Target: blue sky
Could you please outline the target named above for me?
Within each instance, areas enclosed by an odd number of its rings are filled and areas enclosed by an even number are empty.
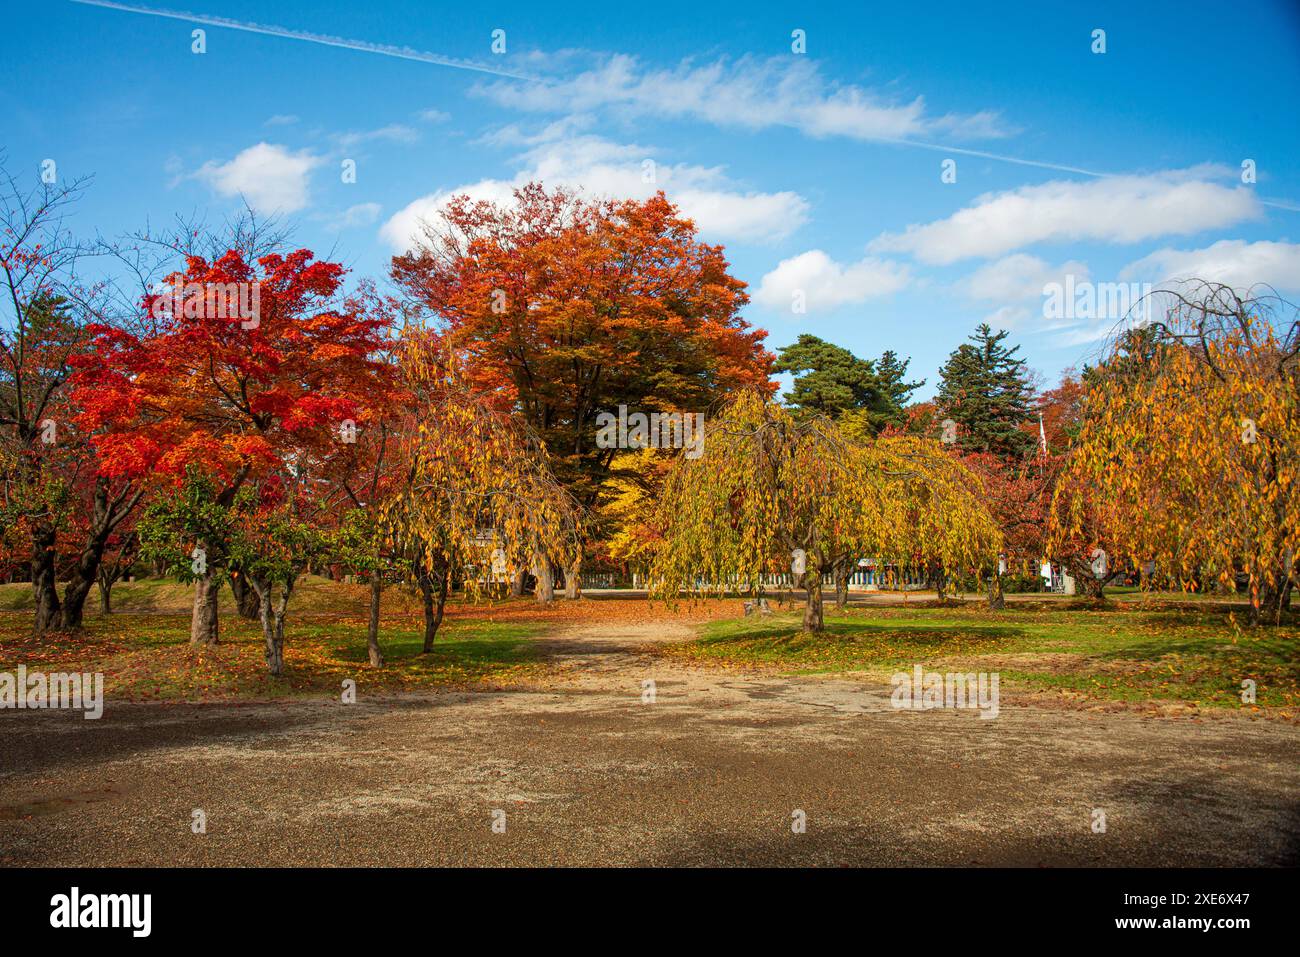
[[[72,225],[111,237],[186,213],[220,220],[246,200],[295,224],[295,241],[378,277],[419,220],[454,191],[501,198],[527,178],[634,196],[661,187],[699,222],[704,238],[725,244],[736,274],[752,287],[747,319],[769,330],[774,348],[810,331],[870,357],[888,348],[909,356],[929,395],[944,357],[983,319],[1007,327],[1046,381],[1095,354],[1113,316],[1044,317],[1043,288],[1049,282],[1158,282],[1193,275],[1244,285],[1267,281],[1300,301],[1300,5],[1293,3],[1062,3],[984,4],[596,3],[474,5],[375,1],[301,4],[191,0],[150,8],[400,47],[483,66],[492,72],[62,0],[15,7],[0,42],[6,110],[0,141],[9,171],[34,176],[43,160],[55,159],[60,177],[95,176]],[[206,29],[206,53],[191,52],[195,28]],[[356,183],[342,182],[343,161],[356,161]],[[1257,182],[1243,183],[1244,160],[1254,160]],[[505,30],[505,54],[491,50],[496,29]],[[1105,53],[1093,53],[1095,29],[1105,29]],[[806,35],[806,53],[791,50],[796,28]],[[955,182],[943,182],[943,161],[955,160]]]

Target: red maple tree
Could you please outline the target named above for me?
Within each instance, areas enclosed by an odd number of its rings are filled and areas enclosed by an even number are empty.
[[[190,255],[184,270],[169,277],[166,288],[146,298],[144,308],[154,320],[141,334],[107,326],[93,326],[94,351],[81,359],[73,385],[78,427],[92,437],[104,477],[178,484],[194,468],[212,480],[217,504],[229,505],[245,482],[266,480],[278,473],[318,468],[372,420],[385,401],[390,380],[389,368],[377,357],[383,343],[385,320],[357,312],[337,298],[345,269],[336,263],[315,260],[309,249],[283,255],[274,252],[251,262],[234,249],[212,262]],[[216,597],[221,581],[211,568],[197,581],[192,641],[209,644],[217,640]],[[218,557],[220,542],[197,543]],[[233,308],[236,294],[242,304],[255,303],[255,309]]]

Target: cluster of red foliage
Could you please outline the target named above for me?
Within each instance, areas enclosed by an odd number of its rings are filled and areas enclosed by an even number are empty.
[[[79,359],[72,398],[78,427],[93,436],[101,473],[112,477],[183,476],[190,466],[201,466],[229,485],[259,471],[273,471],[304,450],[322,454],[337,443],[345,423],[364,424],[378,414],[389,377],[386,366],[375,358],[383,344],[384,322],[334,305],[344,270],[338,264],[314,261],[308,249],[286,255],[268,255],[250,265],[234,250],[212,264],[193,256],[174,281],[200,285],[257,284],[259,309],[254,322],[235,315],[165,313],[148,333],[138,334],[106,326],[91,326],[94,350]],[[156,312],[152,298],[144,304],[151,315]]]

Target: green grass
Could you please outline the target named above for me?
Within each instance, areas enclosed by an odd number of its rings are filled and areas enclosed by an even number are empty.
[[[727,667],[774,669],[786,673],[865,672],[884,677],[918,663],[930,670],[999,671],[1007,685],[1102,701],[1175,701],[1239,709],[1242,679],[1255,680],[1259,707],[1284,711],[1300,705],[1300,629],[1294,621],[1277,628],[1242,628],[1221,601],[1188,601],[1182,596],[1116,595],[1116,602],[1100,608],[1056,596],[1025,596],[992,613],[978,603],[938,607],[922,602],[856,607],[843,614],[829,612],[824,635],[801,634],[798,611],[761,619],[731,617],[701,626],[696,641],[661,646],[659,653]],[[337,694],[343,679],[354,679],[363,692],[529,684],[555,673],[532,641],[554,625],[531,605],[465,606],[453,603],[431,654],[423,655],[420,617],[413,597],[398,587],[386,591],[380,642],[388,664],[382,669],[369,668],[365,637],[366,588],[308,576],[294,593],[287,625],[285,677],[276,681],[266,676],[260,627],[234,615],[228,591],[223,592],[222,643],[214,650],[197,650],[187,644],[191,587],[160,579],[121,583],[114,590],[115,615],[100,617],[95,595],[88,605],[84,635],[31,638],[30,585],[0,586],[0,671],[17,666],[104,672],[115,698],[187,700],[278,697],[299,694]]]
[[[445,618],[431,653],[422,654],[423,630],[419,614],[412,613],[398,588],[386,594],[379,642],[387,663],[382,669],[370,668],[367,651],[364,589],[308,579],[292,598],[286,625],[284,677],[272,680],[266,672],[260,623],[241,619],[223,602],[220,644],[214,649],[196,649],[189,645],[189,614],[171,611],[178,596],[186,606],[191,594],[189,588],[155,580],[123,584],[114,589],[115,606],[122,610],[106,618],[88,606],[84,633],[32,638],[30,612],[9,602],[0,611],[0,670],[12,671],[20,662],[30,669],[104,672],[109,695],[118,700],[191,700],[276,698],[304,694],[338,694],[344,679],[356,680],[359,691],[395,691],[455,687],[495,687],[532,681],[550,671],[532,640],[545,626],[536,622],[496,622],[471,610]],[[4,598],[17,586],[3,586]]]
[[[111,590],[113,612],[187,613],[193,600],[193,585],[181,583],[172,578],[150,578],[119,582]],[[307,575],[301,578],[295,588],[292,604],[315,613],[352,613],[367,600],[365,586],[337,583],[321,576]],[[26,583],[0,585],[0,611],[30,612],[34,605],[31,585]],[[410,610],[416,608],[413,597],[406,588],[395,587],[385,591],[385,606]],[[85,612],[87,617],[99,616],[100,602],[97,588],[93,588],[86,601]],[[228,588],[223,588],[219,598],[222,612],[232,612],[234,608],[233,596]],[[60,597],[65,586],[60,584]]]
[[[1254,679],[1259,706],[1291,709],[1300,703],[1300,631],[1294,624],[1273,628],[1242,628],[1223,612],[1127,604],[1092,610],[1046,604],[1009,607],[998,613],[975,607],[870,607],[829,615],[822,635],[802,633],[799,613],[791,612],[756,621],[752,619],[717,621],[700,626],[698,640],[664,650],[666,654],[731,666],[763,666],[794,674],[851,671],[885,673],[940,664],[976,671],[998,671],[1004,679],[1027,686],[1113,700],[1175,700],[1206,706],[1241,708],[1241,680]]]

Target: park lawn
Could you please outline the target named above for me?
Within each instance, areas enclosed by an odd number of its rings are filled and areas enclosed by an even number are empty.
[[[192,604],[194,586],[168,578],[144,578],[116,583],[111,592],[113,611],[189,614]],[[354,613],[368,601],[367,586],[339,583],[316,575],[305,575],[297,582],[290,606],[291,619],[295,608],[313,613],[332,612],[342,614]],[[30,583],[0,585],[0,611],[31,611],[35,605]],[[385,590],[384,609],[407,611],[415,610],[419,607],[407,588],[395,587]],[[87,599],[85,611],[87,619],[98,615],[100,606],[98,590],[93,588]],[[223,588],[219,597],[221,613],[225,615],[234,611],[233,595],[228,588]]]
[[[800,611],[781,612],[769,618],[709,622],[699,627],[697,640],[663,648],[661,654],[727,666],[759,666],[795,674],[859,671],[888,675],[920,664],[928,670],[997,671],[1010,685],[1099,699],[1127,701],[1172,700],[1204,707],[1241,708],[1242,679],[1255,680],[1258,707],[1284,710],[1300,707],[1300,626],[1245,628],[1221,611],[1128,601],[1099,610],[1048,604],[1012,605],[997,613],[975,605],[947,607],[870,606],[828,613],[824,635],[801,633]]]
[[[740,600],[699,600],[669,608],[644,601],[565,601],[542,607],[530,598],[489,600],[458,596],[449,601],[433,652],[422,654],[422,620],[417,596],[407,587],[393,586],[384,591],[380,643],[387,662],[381,670],[369,667],[366,646],[367,587],[308,575],[299,580],[290,604],[285,643],[285,676],[275,681],[266,674],[260,624],[237,617],[229,589],[221,590],[221,643],[214,649],[195,649],[188,642],[193,586],[162,578],[118,583],[112,591],[114,614],[101,616],[96,592],[88,600],[83,634],[31,638],[32,601],[30,584],[0,585],[0,671],[14,671],[20,663],[30,670],[104,672],[109,694],[117,700],[254,700],[289,696],[340,693],[343,679],[355,679],[359,691],[413,691],[450,688],[483,689],[533,685],[560,672],[533,640],[567,624],[622,621],[638,624],[666,619],[696,621],[739,613]]]
[[[441,626],[433,652],[422,654],[422,624],[417,614],[382,619],[380,642],[387,664],[380,670],[368,666],[365,618],[354,611],[347,615],[311,610],[295,618],[291,604],[285,639],[285,674],[278,680],[267,675],[260,624],[223,614],[221,642],[215,649],[198,649],[188,645],[189,614],[121,612],[108,617],[88,614],[84,634],[31,638],[29,613],[0,610],[0,671],[12,671],[21,663],[30,670],[103,672],[107,696],[114,700],[249,700],[341,693],[344,679],[356,680],[358,693],[451,688],[494,688],[529,683],[550,672],[531,639],[542,631],[539,623],[491,620],[470,614],[449,616]]]

